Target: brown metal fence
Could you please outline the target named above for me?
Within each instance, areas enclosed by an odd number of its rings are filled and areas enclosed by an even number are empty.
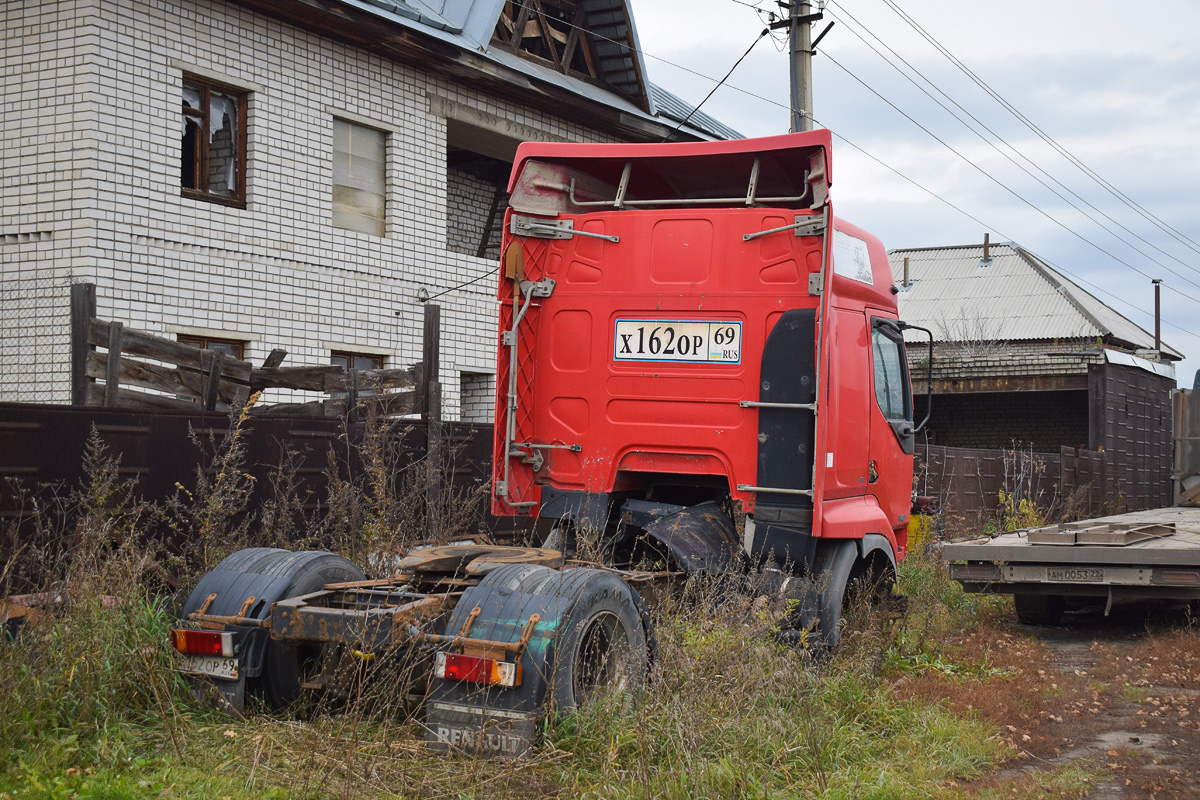
[[[146,502],[162,502],[176,493],[178,484],[187,487],[195,485],[197,468],[205,464],[205,455],[193,440],[192,430],[205,442],[212,435],[218,442],[230,425],[229,416],[219,413],[0,403],[0,531],[19,531],[29,512],[29,498],[40,492],[68,492],[82,484],[85,445],[93,428],[111,453],[120,458],[119,476],[137,479],[136,492]],[[347,478],[362,474],[363,466],[360,450],[368,423],[347,423],[343,419],[315,416],[256,417],[247,423],[245,469],[254,479],[248,510],[253,514],[274,496],[272,474],[289,453],[293,461],[295,480],[290,490],[298,495],[305,511],[318,516],[323,512],[328,494],[328,460],[331,447]],[[521,541],[532,535],[532,526],[514,519],[490,516],[487,492],[479,490],[490,480],[492,426],[444,422],[432,444],[444,454],[447,467],[443,490],[456,489],[459,495],[479,504],[482,530],[503,541]],[[415,422],[397,429],[398,472],[425,456],[429,448],[429,423]]]
[[[978,533],[981,524],[997,518],[1001,491],[1009,496],[1015,505],[1026,499],[1052,517],[1086,518],[1124,510],[1124,498],[1108,496],[1104,488],[1108,461],[1104,453],[1065,448],[1056,453],[1038,453],[1020,449],[994,450],[925,446],[918,447],[914,487],[916,494],[934,498],[953,532]]]

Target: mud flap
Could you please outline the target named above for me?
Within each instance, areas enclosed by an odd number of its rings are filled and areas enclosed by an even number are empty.
[[[447,624],[446,635],[459,635],[475,607],[481,610],[468,631],[469,638],[506,642],[518,642],[531,615],[540,615],[520,660],[522,678],[519,686],[504,688],[433,678],[425,706],[425,743],[431,750],[457,750],[504,757],[524,757],[532,747],[547,697],[556,627],[566,608],[567,597],[535,593],[544,584],[558,582],[561,573],[547,568],[513,564],[493,571],[477,586],[467,589]]]
[[[644,527],[646,535],[665,546],[674,565],[690,573],[723,574],[741,571],[740,551],[742,547],[733,522],[719,503],[710,501],[686,508],[654,520]]]

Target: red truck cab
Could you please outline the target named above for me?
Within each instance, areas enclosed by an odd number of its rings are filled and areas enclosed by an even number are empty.
[[[906,554],[914,440],[911,396],[895,287],[885,250],[876,237],[832,215],[831,134],[818,131],[759,139],[675,144],[523,144],[518,151],[509,187],[501,274],[493,512],[538,515],[603,530],[640,513],[651,519],[709,502],[744,512],[747,522],[737,538],[749,557],[812,566],[822,540],[855,540],[859,559],[878,549],[892,566]]]

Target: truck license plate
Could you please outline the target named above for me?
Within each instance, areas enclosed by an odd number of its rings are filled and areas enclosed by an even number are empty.
[[[228,657],[189,654],[186,657],[192,670],[209,676],[233,680],[238,679],[238,658]]]
[[[1065,582],[1102,582],[1104,578],[1104,570],[1100,568],[1047,568],[1047,577],[1048,581]]]
[[[738,321],[707,321],[619,319],[615,323],[614,361],[663,361],[740,364],[742,323]]]

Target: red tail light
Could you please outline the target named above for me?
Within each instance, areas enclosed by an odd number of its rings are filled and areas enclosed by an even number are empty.
[[[451,653],[437,652],[434,673],[438,678],[509,687],[520,685],[522,668],[517,664],[492,659]]]
[[[171,631],[173,646],[179,651],[186,654],[204,655],[230,657],[234,656],[233,635],[227,632],[223,632],[183,629],[175,629]]]

